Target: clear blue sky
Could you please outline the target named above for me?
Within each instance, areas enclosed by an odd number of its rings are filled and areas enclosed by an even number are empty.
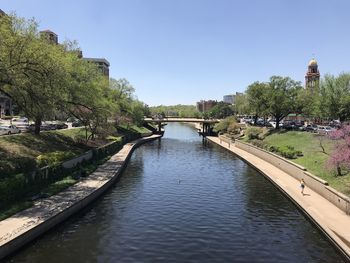
[[[15,11],[18,16],[29,18],[34,17],[40,23],[40,29],[49,29],[57,33],[61,42],[66,39],[77,40],[85,57],[104,57],[111,63],[110,76],[114,78],[127,78],[135,88],[137,97],[149,105],[195,104],[199,99],[211,99],[222,100],[223,95],[245,90],[248,85],[255,81],[267,81],[271,75],[289,76],[304,83],[304,77],[308,62],[314,54],[318,62],[321,75],[325,73],[338,74],[344,71],[350,71],[350,36],[349,32],[350,18],[350,0],[191,0],[82,0],[60,1],[36,0],[0,0],[0,8],[7,12]]]

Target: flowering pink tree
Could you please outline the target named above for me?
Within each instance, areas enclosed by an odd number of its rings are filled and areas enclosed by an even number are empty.
[[[342,175],[342,169],[345,170],[349,171],[350,169],[350,125],[346,125],[342,127],[342,128],[332,132],[330,132],[329,137],[331,139],[336,141],[335,147],[327,162],[327,164],[328,168],[333,169],[331,170],[336,169],[337,173],[338,176]]]

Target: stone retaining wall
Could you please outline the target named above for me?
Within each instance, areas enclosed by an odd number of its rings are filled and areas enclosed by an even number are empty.
[[[93,158],[93,152],[94,151],[90,150],[86,152],[85,153],[70,160],[63,162],[62,165],[65,168],[71,168],[75,167],[78,163],[82,163],[83,161],[87,161]]]
[[[300,165],[294,163],[282,157],[247,143],[235,140],[235,146],[252,154],[272,164],[290,175],[298,180],[304,179],[307,186],[322,196],[342,210],[347,214],[350,215],[350,198],[332,188],[333,187],[328,186],[328,182],[323,180],[312,174],[308,172],[306,168]]]

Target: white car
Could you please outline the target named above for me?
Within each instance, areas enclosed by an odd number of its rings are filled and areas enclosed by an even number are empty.
[[[323,134],[321,133],[326,133],[326,127],[324,126],[318,125],[317,128],[317,132]]]
[[[21,118],[13,118],[12,121],[13,122],[28,123],[28,118],[24,117],[19,117]]]
[[[327,134],[336,130],[336,129],[333,128],[329,126],[326,126],[325,129],[325,131]]]
[[[0,126],[0,135],[8,134],[8,135],[12,134],[21,133],[21,129],[20,131],[16,126],[12,125],[3,125],[5,126]]]

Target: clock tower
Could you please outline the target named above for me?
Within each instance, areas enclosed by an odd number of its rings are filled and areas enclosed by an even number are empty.
[[[318,91],[319,89],[320,73],[319,73],[317,61],[313,58],[314,59],[311,59],[308,65],[308,71],[306,72],[305,79],[305,87],[306,89],[310,89],[312,92],[317,90]]]

